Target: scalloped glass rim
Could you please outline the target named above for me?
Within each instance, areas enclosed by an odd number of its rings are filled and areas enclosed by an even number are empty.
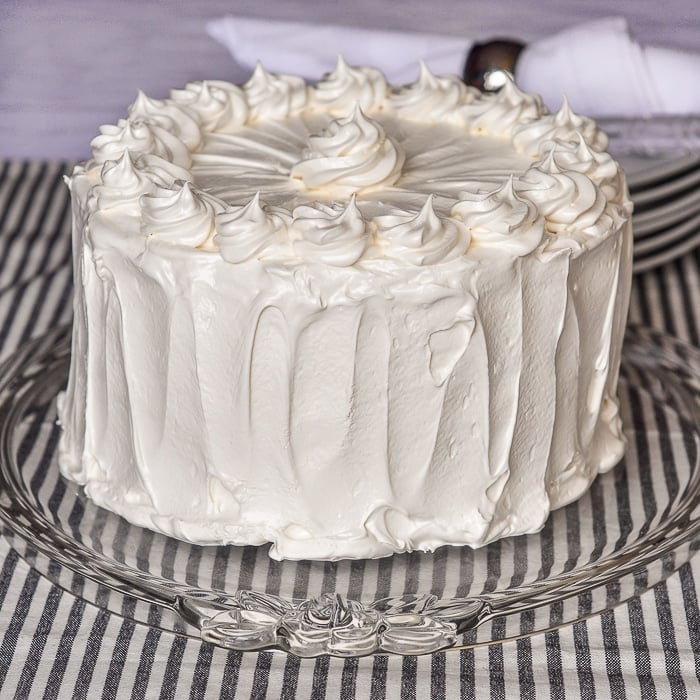
[[[55,397],[66,380],[70,346],[69,328],[60,327],[22,347],[0,367],[0,517],[7,539],[29,563],[57,585],[120,616],[158,628],[203,639],[223,647],[242,650],[281,649],[302,656],[360,656],[379,652],[414,654],[489,644],[555,628],[606,610],[659,583],[693,556],[700,543],[700,350],[660,333],[640,327],[628,329],[623,354],[621,393],[633,397],[621,405],[631,445],[624,463],[595,481],[590,497],[554,513],[541,533],[503,540],[480,550],[448,547],[431,554],[404,555],[358,563],[305,562],[308,596],[296,596],[267,586],[244,588],[229,584],[201,585],[198,576],[171,566],[169,575],[127,553],[129,543],[146,540],[187,553],[200,564],[228,549],[224,562],[237,573],[264,548],[192,547],[126,524],[122,519],[91,504],[80,489],[58,477],[55,459]],[[22,425],[43,415],[47,435],[36,438],[50,477],[62,488],[63,501],[72,506],[69,517],[51,511],[36,474],[28,481],[29,448],[20,439]],[[375,587],[389,595],[349,596],[325,583],[328,570],[341,581],[345,570],[379,578],[388,565],[390,584]],[[639,443],[639,410],[656,415],[659,444]],[[588,541],[583,533],[601,517],[617,538],[605,536],[603,546]],[[103,534],[112,526],[128,533],[124,550],[111,552]],[[397,572],[409,572],[414,564],[432,573],[432,585],[404,574],[405,586],[391,573],[392,559]],[[574,552],[557,564],[556,551],[564,551],[573,531],[579,533]],[[443,596],[434,594],[435,571],[441,571]],[[256,567],[293,567],[298,563],[271,564],[261,557]],[[536,552],[543,565],[517,564]],[[453,592],[444,581],[451,577],[458,581]],[[482,589],[473,596],[470,586],[475,581]],[[623,533],[614,530],[629,519]],[[308,585],[317,573],[320,584]]]

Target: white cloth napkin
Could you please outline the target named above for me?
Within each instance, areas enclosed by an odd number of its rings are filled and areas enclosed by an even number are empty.
[[[228,49],[237,63],[252,68],[259,60],[268,71],[299,74],[314,81],[333,68],[340,53],[350,65],[367,65],[380,68],[392,83],[401,84],[416,80],[418,68],[417,61],[421,57],[435,74],[461,74],[470,42],[461,37],[364,29],[326,25],[318,25],[228,16],[207,24],[207,32]]]
[[[524,89],[540,93],[549,107],[557,107],[565,93],[575,110],[598,116],[624,116],[647,117],[665,114],[681,114],[700,113],[700,54],[640,45],[630,34],[626,19],[614,17],[581,24],[550,37],[533,42],[521,53],[516,70],[517,82]]]
[[[516,79],[521,88],[542,94],[551,110],[559,107],[563,95],[567,95],[573,110],[597,116],[646,117],[670,114],[700,114],[700,54],[650,46],[642,46],[631,36],[626,20],[620,16],[580,24],[562,32],[530,43],[520,55],[516,69]],[[472,44],[471,40],[449,36],[394,32],[324,25],[315,25],[229,16],[207,23],[207,33],[227,47],[237,63],[252,68],[259,59],[269,71],[300,74],[313,80],[333,68],[338,54],[343,54],[349,63],[382,68],[390,81],[399,84],[415,80],[418,72],[417,59],[422,58],[434,73],[462,73],[465,58]]]

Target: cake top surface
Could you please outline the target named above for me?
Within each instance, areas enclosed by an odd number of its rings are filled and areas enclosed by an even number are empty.
[[[459,259],[489,255],[545,255],[564,249],[575,253],[595,245],[629,217],[629,203],[621,169],[605,151],[608,139],[592,120],[572,113],[566,101],[558,113],[548,113],[537,96],[522,92],[511,81],[497,94],[483,94],[453,76],[433,76],[422,63],[416,83],[391,87],[378,69],[349,66],[340,57],[336,69],[311,86],[298,77],[267,73],[260,64],[242,87],[221,81],[192,82],[159,101],[141,93],[118,124],[103,126],[92,143],[93,158],[75,173],[88,180],[88,216],[105,224],[119,222],[125,232],[216,255],[235,265],[256,262],[267,264],[303,260],[342,268],[384,260],[412,266],[438,265]]]

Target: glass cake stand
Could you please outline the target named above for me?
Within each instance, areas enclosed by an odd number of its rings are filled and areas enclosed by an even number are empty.
[[[6,537],[22,556],[52,582],[84,600],[135,621],[237,650],[280,649],[305,657],[321,655],[356,656],[378,653],[417,654],[487,644],[555,628],[610,608],[657,584],[690,559],[700,543],[700,350],[645,328],[629,328],[624,349],[619,397],[629,447],[623,463],[597,479],[582,499],[552,514],[541,533],[505,539],[475,551],[465,547],[443,547],[434,553],[403,554],[377,560],[276,562],[267,557],[267,547],[204,547],[191,545],[134,526],[90,502],[79,487],[59,476],[56,457],[60,429],[56,422],[56,396],[65,384],[70,351],[69,331],[64,326],[26,345],[0,367],[0,519]]]

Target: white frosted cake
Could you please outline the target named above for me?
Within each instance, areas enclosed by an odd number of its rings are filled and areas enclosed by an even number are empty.
[[[74,210],[75,312],[70,380],[61,404],[60,469],[97,503],[139,525],[199,544],[271,544],[273,558],[359,558],[452,545],[479,546],[502,537],[541,529],[550,511],[580,497],[598,473],[614,466],[625,449],[615,394],[631,276],[630,208],[623,174],[605,150],[607,139],[592,120],[573,114],[566,104],[555,114],[546,113],[539,98],[508,84],[497,94],[482,94],[450,76],[432,76],[424,66],[413,85],[394,87],[376,69],[350,67],[343,63],[313,86],[296,77],[270,74],[259,67],[243,87],[217,81],[192,83],[159,101],[140,94],[118,125],[104,126],[92,143],[93,157],[70,178]]]

